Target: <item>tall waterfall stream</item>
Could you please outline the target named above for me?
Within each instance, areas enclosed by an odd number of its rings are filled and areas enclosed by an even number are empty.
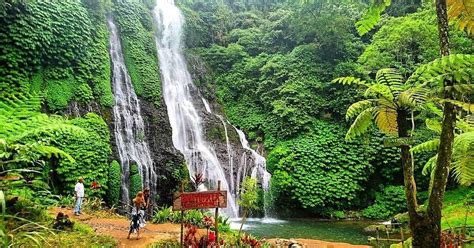
[[[256,164],[253,168],[254,172],[247,173],[245,168],[234,180],[234,167],[231,147],[229,141],[226,124],[222,116],[216,115],[224,125],[229,165],[228,175],[226,177],[226,171],[220,162],[212,144],[204,137],[202,114],[203,110],[197,107],[195,103],[202,101],[207,112],[211,112],[209,105],[205,99],[199,96],[199,92],[192,81],[183,52],[183,37],[182,30],[185,19],[179,9],[175,5],[173,0],[157,0],[156,6],[154,10],[154,17],[158,33],[156,38],[163,88],[164,99],[166,104],[173,134],[173,144],[184,156],[191,176],[201,172],[207,180],[209,188],[216,189],[217,181],[221,181],[222,189],[228,191],[228,207],[224,211],[230,217],[238,217],[238,208],[236,202],[240,181],[247,174],[251,174],[255,177],[262,176],[262,185],[266,189],[268,185],[267,180],[270,174],[265,170],[265,159],[248,146],[248,141],[244,146],[245,135],[239,129],[243,148],[250,151]],[[240,161],[247,167],[247,157]],[[249,156],[245,154],[241,156]]]
[[[112,20],[108,19],[108,23],[111,35],[110,38],[110,55],[112,63],[112,80],[115,103],[113,108],[114,120],[114,134],[121,167],[121,199],[123,203],[128,204],[130,203],[129,187],[130,183],[130,165],[135,164],[138,166],[139,173],[142,179],[143,187],[149,187],[153,197],[156,192],[157,175],[155,172],[148,145],[144,136],[144,122],[140,110],[140,103],[134,91],[130,76],[125,65],[123,53],[117,28]]]

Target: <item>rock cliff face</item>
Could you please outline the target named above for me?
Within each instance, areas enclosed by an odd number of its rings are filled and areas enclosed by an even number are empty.
[[[169,122],[166,105],[163,100],[158,108],[153,104],[140,98],[140,102],[142,113],[142,117],[145,123],[145,137],[150,149],[155,170],[158,175],[157,190],[158,198],[155,199],[157,203],[171,205],[173,192],[177,191],[182,180],[189,177],[187,171],[184,158],[180,152],[173,146],[172,139],[172,130]],[[109,127],[111,136],[110,140],[113,153],[111,160],[119,160],[118,156],[118,152],[114,135],[114,116],[111,108],[103,108],[94,102],[88,105],[80,104],[76,102],[71,102],[63,113],[72,117],[79,117],[91,112],[101,115]]]
[[[145,125],[145,136],[149,146],[156,171],[158,175],[157,192],[160,198],[156,200],[160,203],[171,204],[173,192],[177,191],[182,180],[189,177],[188,176],[183,155],[173,146],[172,137],[172,130],[169,122],[166,105],[162,99],[160,108],[157,108],[151,103],[141,100],[141,107]]]

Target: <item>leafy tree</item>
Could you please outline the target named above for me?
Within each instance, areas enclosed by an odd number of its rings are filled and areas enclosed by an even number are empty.
[[[388,134],[397,136],[396,144],[401,148],[401,160],[404,173],[405,191],[407,199],[407,205],[410,218],[410,227],[413,233],[414,245],[427,244],[427,236],[434,239],[433,232],[427,230],[433,223],[433,217],[427,217],[418,211],[418,204],[416,196],[416,185],[413,172],[412,157],[410,150],[410,141],[406,139],[410,136],[410,126],[414,128],[410,122],[409,117],[426,102],[429,92],[423,88],[444,89],[443,84],[444,80],[456,81],[463,83],[469,82],[474,74],[472,73],[473,56],[465,55],[453,55],[439,59],[418,68],[407,80],[405,84],[401,75],[390,69],[381,69],[377,74],[375,83],[369,83],[352,77],[340,78],[333,81],[340,83],[358,84],[367,88],[366,96],[374,95],[378,98],[367,99],[357,102],[350,106],[347,112],[349,118],[357,116],[346,136],[347,140],[357,136],[367,131],[373,119],[380,130]],[[431,189],[429,204],[435,204],[436,208],[440,206],[442,197],[433,203],[432,199],[440,196],[438,192],[434,191],[434,185]],[[455,92],[464,93],[464,89],[460,87],[451,87],[451,95]],[[447,176],[447,170],[441,190],[444,192]],[[428,205],[428,213],[430,213],[430,205]],[[435,176],[433,182],[437,180]]]

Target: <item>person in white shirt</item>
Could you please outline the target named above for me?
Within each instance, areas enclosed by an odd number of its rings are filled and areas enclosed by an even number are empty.
[[[76,215],[80,215],[81,213],[81,207],[82,201],[84,197],[84,186],[83,181],[84,183],[83,177],[79,178],[78,182],[75,186],[75,196],[76,202],[74,210],[74,214]]]

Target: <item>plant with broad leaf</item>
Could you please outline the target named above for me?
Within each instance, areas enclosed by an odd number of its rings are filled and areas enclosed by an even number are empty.
[[[206,182],[206,178],[205,180],[204,175],[203,173],[195,173],[192,178],[192,182],[194,187],[196,191],[198,190],[200,186]]]

